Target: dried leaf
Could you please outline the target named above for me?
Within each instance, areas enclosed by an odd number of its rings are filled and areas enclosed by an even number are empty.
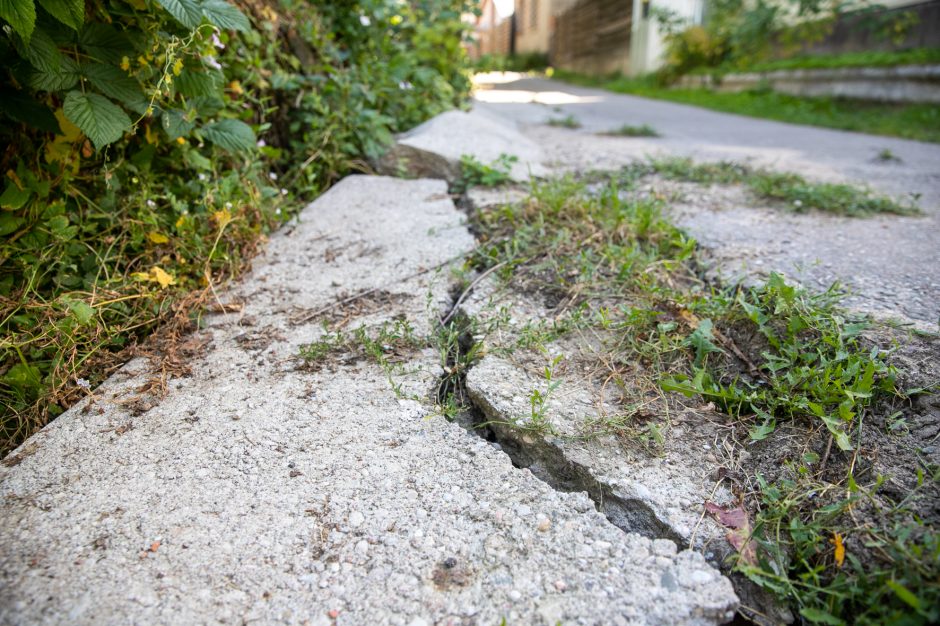
[[[726,538],[737,551],[742,559],[747,565],[757,565],[756,545],[751,539],[751,529],[748,514],[741,504],[730,508],[720,506],[711,502],[705,502],[705,510],[725,527],[730,529],[726,534]]]

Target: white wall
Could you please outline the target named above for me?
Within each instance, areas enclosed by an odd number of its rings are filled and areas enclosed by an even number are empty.
[[[642,0],[635,0],[632,30],[630,72],[634,76],[649,73],[660,67],[665,47],[658,23],[655,19],[643,17],[644,6]],[[690,24],[701,24],[705,0],[650,0],[652,8],[665,9],[670,10],[686,20]]]

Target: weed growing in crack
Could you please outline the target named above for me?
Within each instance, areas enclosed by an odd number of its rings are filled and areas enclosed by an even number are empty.
[[[750,335],[751,357],[735,346],[736,353],[728,356],[737,363],[729,368],[729,358],[722,359],[716,368],[708,358],[713,353],[727,355],[726,348],[720,347],[712,331],[712,319],[701,319],[687,341],[696,352],[691,373],[668,376],[660,382],[666,391],[677,391],[688,396],[698,395],[713,402],[730,416],[753,415],[758,418],[750,432],[752,440],[762,440],[772,433],[778,420],[803,418],[822,421],[840,450],[851,450],[850,433],[856,420],[880,394],[900,395],[895,385],[896,370],[885,361],[886,355],[876,349],[865,352],[858,343],[858,337],[868,324],[846,318],[835,306],[836,295],[833,290],[816,296],[789,284],[778,274],[772,274],[766,284],[739,293],[722,313],[721,326],[739,335]],[[730,338],[722,337],[726,346],[732,346]]]
[[[518,157],[503,153],[495,160],[489,164],[484,164],[472,155],[462,155],[460,159],[460,176],[453,184],[451,189],[452,193],[463,193],[472,187],[476,186],[493,187],[505,184],[511,180],[510,173],[514,164],[518,161]]]
[[[625,124],[617,128],[599,134],[610,136],[635,137],[646,137],[653,138],[662,136],[653,127],[647,124],[637,125]]]
[[[774,172],[752,168],[733,162],[697,163],[687,158],[674,158],[655,159],[625,167],[617,177],[623,182],[629,184],[646,175],[657,174],[668,179],[704,184],[744,185],[759,198],[779,203],[796,212],[816,210],[853,217],[863,217],[881,213],[904,215],[917,215],[921,213],[913,201],[900,202],[851,184],[811,182],[796,174]]]
[[[582,127],[582,125],[578,119],[570,114],[563,117],[552,117],[547,120],[546,124],[553,127],[559,127],[571,129],[578,129]]]

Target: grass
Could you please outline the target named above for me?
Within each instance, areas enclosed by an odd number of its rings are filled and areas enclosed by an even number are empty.
[[[867,414],[905,398],[887,352],[869,347],[860,337],[870,322],[841,310],[836,289],[816,295],[789,284],[779,274],[752,288],[706,284],[699,276],[696,244],[664,217],[664,201],[628,192],[633,178],[622,174],[580,182],[567,178],[534,183],[527,201],[484,211],[475,217],[484,242],[473,258],[478,268],[491,268],[508,283],[560,301],[550,333],[543,327],[522,328],[510,349],[539,348],[574,329],[603,340],[602,376],[622,391],[626,414],[605,426],[659,445],[666,435],[654,416],[631,407],[649,406],[657,393],[676,403],[677,392],[711,402],[757,441],[774,438],[782,423],[789,425],[785,440],[800,432],[807,443],[806,452],[787,461],[770,479],[760,474],[747,476],[754,558],[738,558],[735,567],[752,581],[776,595],[808,624],[934,624],[940,614],[940,534],[911,507],[926,487],[940,478],[936,467],[918,471],[918,484],[901,498],[883,494],[884,476],[862,481],[856,462],[871,454],[860,434]],[[769,176],[728,164],[699,166],[687,161],[666,161],[646,169],[701,183],[761,181]],[[521,427],[553,432],[543,392],[529,394],[531,416]],[[545,377],[551,384],[557,377],[554,361]],[[475,346],[476,353],[493,350],[488,346]]]
[[[494,187],[507,183],[512,179],[510,173],[514,164],[518,161],[518,157],[503,153],[491,163],[485,164],[473,156],[465,154],[460,157],[460,177],[453,183],[451,191],[455,193],[462,193],[474,186]]]
[[[647,124],[637,125],[625,124],[617,128],[600,134],[611,136],[636,137],[660,137],[661,135],[651,126]]]
[[[888,67],[904,65],[925,64],[940,64],[940,48],[916,48],[907,50],[891,51],[874,51],[852,52],[833,55],[801,55],[783,59],[772,60],[754,64],[739,71],[759,72],[798,69],[827,69],[861,67]]]
[[[570,114],[563,117],[552,117],[547,120],[547,125],[554,127],[559,127],[571,129],[579,129],[582,125],[578,119]]]
[[[785,122],[896,137],[936,143],[940,141],[940,106],[933,104],[894,104],[825,97],[813,98],[793,96],[762,89],[733,93],[718,92],[706,89],[678,88],[663,87],[651,79],[635,79],[620,77],[596,78],[556,69],[554,78],[576,84],[600,88],[615,92],[687,104],[713,110]]]
[[[853,217],[863,217],[884,213],[900,215],[919,215],[920,211],[913,200],[902,202],[850,184],[809,182],[800,175],[751,168],[734,162],[697,163],[687,158],[673,157],[652,160],[623,168],[620,181],[628,184],[647,173],[655,173],[669,179],[704,184],[742,184],[759,198],[779,203],[796,212],[815,210]]]

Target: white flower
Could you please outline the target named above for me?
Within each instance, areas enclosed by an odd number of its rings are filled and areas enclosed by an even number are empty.
[[[793,203],[795,207],[802,207],[803,204],[801,200],[798,199],[793,202]]]
[[[281,214],[281,210],[280,208],[276,208],[275,213],[276,215],[280,215]]]
[[[208,66],[221,71],[222,67],[221,64],[212,56],[206,56],[204,60]]]
[[[231,209],[233,205],[231,202],[226,202],[224,206],[228,209]]]
[[[275,181],[276,181],[278,177],[276,173],[272,172],[269,172],[268,176],[270,180]]]
[[[264,147],[267,145],[264,139],[259,139],[257,142],[257,147]]]
[[[281,188],[280,192],[282,193],[280,194],[285,196],[288,195],[288,190],[285,188]]]
[[[151,208],[152,208],[156,207],[156,203],[151,199],[147,199],[149,200],[146,200],[146,205]]]
[[[214,46],[219,49],[223,49],[226,47],[225,46],[221,41],[218,36],[218,34],[214,32],[212,35],[212,41]]]
[[[201,181],[205,181],[207,178],[206,174],[202,173],[199,173],[198,175],[198,179]]]
[[[361,24],[361,25],[365,27],[370,26],[371,22],[371,20],[368,16],[362,15],[360,15],[359,20]]]
[[[90,382],[86,379],[82,378],[78,378],[76,381],[77,386],[78,386],[84,389],[90,389]]]
[[[413,88],[413,86],[410,82],[406,81],[400,81],[399,84],[399,88],[403,90],[409,90]]]

